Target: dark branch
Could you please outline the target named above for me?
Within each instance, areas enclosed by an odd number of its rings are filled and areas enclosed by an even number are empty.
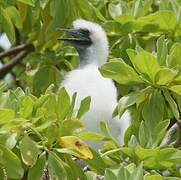
[[[12,70],[12,68],[22,61],[25,56],[34,49],[32,45],[31,46],[29,45],[30,46],[25,48],[27,49],[23,51],[18,54],[9,62],[5,64],[4,65],[1,69],[0,67],[0,79],[1,79]]]
[[[8,50],[0,53],[0,59],[4,58],[4,57],[13,55],[18,53],[24,50],[31,48],[33,46],[30,44],[21,44],[23,45],[19,45]]]

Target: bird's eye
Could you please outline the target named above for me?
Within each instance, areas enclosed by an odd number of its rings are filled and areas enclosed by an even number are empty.
[[[88,37],[90,34],[89,30],[85,29],[79,29],[79,32],[84,35]]]

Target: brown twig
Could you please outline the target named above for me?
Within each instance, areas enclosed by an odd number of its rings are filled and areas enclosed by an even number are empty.
[[[2,58],[16,54],[24,50],[31,48],[33,46],[30,44],[22,44],[20,45],[19,45],[8,50],[0,53],[0,60]]]
[[[9,62],[5,64],[4,65],[1,69],[0,67],[0,79],[2,78],[12,70],[12,68],[22,61],[23,58],[30,52],[35,48],[31,45],[31,47],[29,44],[27,47],[26,45],[26,50],[24,50],[18,54]]]

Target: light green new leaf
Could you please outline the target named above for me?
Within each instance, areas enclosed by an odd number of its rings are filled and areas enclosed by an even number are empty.
[[[20,150],[22,159],[25,164],[32,167],[36,162],[37,160],[39,151],[37,146],[35,142],[32,140],[26,135],[25,135],[22,140],[20,144]]]
[[[89,111],[91,101],[91,97],[89,96],[85,98],[81,101],[80,107],[77,114],[77,118],[80,119],[85,113]]]
[[[22,99],[21,103],[20,114],[21,119],[22,118],[26,118],[24,119],[31,117],[33,109],[34,101],[30,98],[32,97],[26,96]]]
[[[159,85],[166,85],[172,81],[176,75],[177,75],[178,71],[167,68],[161,68],[157,73],[155,77],[155,83]]]
[[[56,109],[57,107],[57,114],[59,119],[62,120],[64,119],[70,110],[71,104],[70,98],[66,90],[64,89],[66,88],[61,88],[58,93],[58,98],[57,105]]]
[[[17,28],[20,29],[22,28],[22,20],[19,12],[15,7],[11,6],[10,6],[5,9],[5,10],[10,18],[11,18],[12,21]]]
[[[34,6],[34,0],[16,0],[18,1],[25,4],[32,6]]]
[[[2,124],[6,123],[11,120],[15,118],[15,114],[14,110],[10,109],[6,109],[2,108],[0,110],[0,124]]]
[[[7,175],[8,180],[9,179],[12,178],[21,179],[23,177],[24,171],[21,165],[21,162],[18,157],[14,153],[4,146],[2,145],[0,145],[0,162],[4,167],[6,171]]]
[[[113,61],[105,64],[99,68],[99,69],[101,73],[104,77],[113,79],[114,80],[120,84],[129,84],[142,83],[142,81],[139,77],[138,75],[134,70],[134,69],[122,61]]]
[[[181,85],[173,85],[175,86],[171,86],[169,89],[174,92],[178,94],[179,95],[181,95]]]
[[[144,77],[149,81],[152,81],[150,82],[154,83],[155,76],[156,74],[160,69],[160,67],[158,63],[156,58],[150,53],[143,51],[145,52],[140,52],[140,53],[136,55],[134,59],[132,59],[132,62],[136,70]]]
[[[44,153],[42,153],[38,159],[36,163],[33,167],[29,169],[28,174],[28,179],[26,180],[40,180],[42,177],[44,173],[45,164],[46,160],[46,154]]]
[[[104,140],[105,137],[103,135],[93,132],[89,131],[91,132],[87,131],[86,132],[82,132],[77,135],[83,140],[86,141],[100,141]]]
[[[12,44],[15,42],[15,32],[12,21],[11,20],[6,11],[1,7],[0,6],[0,10],[2,15],[2,26],[5,33],[6,33],[9,40]]]
[[[171,11],[159,11],[152,14],[142,17],[138,18],[134,25],[136,27],[133,27],[139,31],[150,32],[160,31],[164,31],[168,32],[169,31],[173,31],[177,24],[177,22],[175,14]]]
[[[64,168],[62,160],[53,152],[49,152],[48,159],[48,167],[50,178],[56,180],[67,180],[67,174],[65,168]]]
[[[181,50],[181,44],[177,43],[176,43],[174,44],[173,44],[170,50],[170,54],[168,60],[168,64],[169,66],[174,67],[178,65],[181,65],[181,53],[180,48]]]

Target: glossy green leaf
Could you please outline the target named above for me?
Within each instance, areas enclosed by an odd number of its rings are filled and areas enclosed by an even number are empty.
[[[35,142],[32,140],[26,135],[27,136],[24,136],[20,144],[20,150],[22,159],[25,164],[32,167],[33,166],[34,166],[37,160],[39,152],[38,148]]]
[[[177,105],[173,98],[171,97],[170,93],[166,90],[163,91],[163,92],[166,99],[169,104],[170,107],[172,112],[173,112],[173,116],[174,115],[176,119],[179,119],[179,113]]]
[[[157,91],[156,91],[151,95],[150,95],[144,105],[142,112],[143,117],[147,126],[148,127],[152,129],[154,129],[154,128],[159,122],[163,120],[164,110],[164,99],[161,93]]]
[[[158,71],[155,77],[155,83],[159,85],[166,85],[170,83],[174,78],[177,74],[178,72],[178,71],[167,68],[161,68],[160,71]]]
[[[19,29],[23,28],[22,27],[22,20],[19,12],[15,7],[11,6],[9,7],[8,7],[4,10],[6,11],[8,15],[11,19],[14,25]]]
[[[138,75],[134,70],[134,69],[125,63],[121,61],[113,61],[105,64],[99,68],[100,71],[103,76],[107,78],[110,78],[114,80],[120,84],[127,84],[142,83],[142,82]]]
[[[16,0],[18,1],[25,4],[32,6],[34,6],[34,0]]]
[[[170,50],[170,54],[168,60],[168,65],[172,67],[174,67],[178,65],[181,65],[181,54],[180,47],[181,49],[181,44],[177,43],[176,43],[174,44],[173,44]]]
[[[171,86],[169,89],[174,92],[178,94],[179,95],[181,95],[181,85],[173,85],[175,86]]]
[[[23,177],[24,171],[22,167],[21,162],[17,156],[16,154],[15,154],[7,148],[2,145],[0,145],[0,149],[1,153],[0,155],[1,159],[0,157],[0,162],[4,167],[6,171],[7,175],[8,178],[12,178],[21,179]]]
[[[45,153],[44,153],[42,154],[41,154],[39,158],[37,160],[36,164],[31,168],[30,169],[28,173],[28,179],[26,180],[40,180],[42,178],[44,171],[46,160]]]
[[[156,74],[160,69],[160,67],[156,59],[151,53],[145,52],[140,52],[140,53],[136,55],[134,59],[133,58],[132,62],[136,70],[144,77],[149,81],[152,81],[150,82],[154,83],[154,81]]]
[[[80,107],[77,114],[77,118],[80,119],[87,111],[88,113],[89,107],[90,109],[91,98],[89,95],[88,97],[84,98],[81,102]]]
[[[165,41],[165,37],[163,34],[157,41],[157,59],[159,64],[162,65],[166,65],[166,61],[168,53],[168,50],[167,45]]]
[[[61,159],[53,152],[50,152],[48,156],[48,166],[49,174],[52,179],[59,180],[64,180],[68,179],[65,177],[67,177],[65,169],[63,165],[63,163]]]
[[[70,110],[71,102],[70,103],[70,98],[66,90],[64,89],[66,88],[61,88],[59,91],[58,95],[57,108],[56,106],[57,110],[57,114],[59,119],[62,120],[64,119]]]

